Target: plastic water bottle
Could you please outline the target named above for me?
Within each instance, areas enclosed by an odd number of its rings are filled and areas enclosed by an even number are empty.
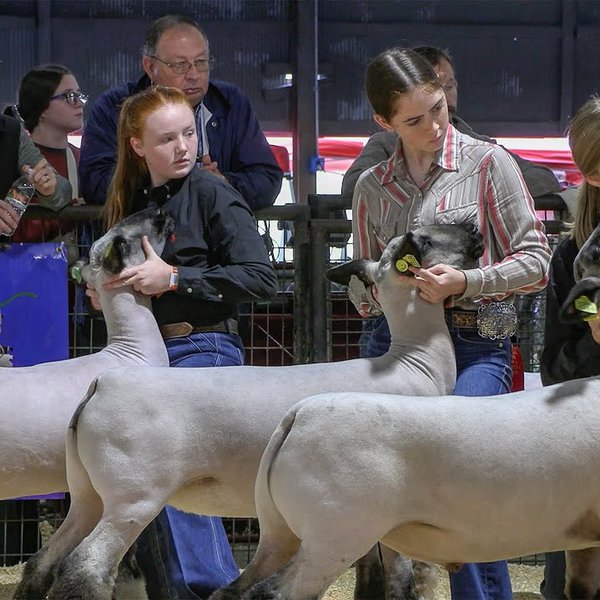
[[[19,221],[20,220],[35,192],[35,188],[25,175],[23,175],[13,182],[4,200],[6,202],[11,205],[17,213]],[[14,233],[14,229],[5,235],[6,237],[10,237]]]

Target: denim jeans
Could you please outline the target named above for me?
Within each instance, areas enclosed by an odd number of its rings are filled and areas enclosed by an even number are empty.
[[[146,580],[146,588],[149,600],[194,600],[207,598],[213,591],[229,583],[240,574],[220,518],[185,513],[167,505],[146,528],[138,538],[136,554],[140,568]],[[196,333],[184,337],[165,340],[171,367],[204,367],[242,365],[244,353],[241,338],[235,334],[211,332],[207,333]]]
[[[456,356],[457,366],[457,381],[453,395],[472,396],[482,396],[503,394],[510,392],[512,379],[511,362],[511,340],[491,340],[480,337],[475,329],[449,328]],[[456,573],[450,575],[451,596],[453,600],[512,600],[512,589],[506,561],[497,561],[489,563],[467,563]],[[390,342],[390,332],[386,319],[382,316],[377,318],[373,326],[373,332],[367,346],[367,356],[380,356],[388,350]]]

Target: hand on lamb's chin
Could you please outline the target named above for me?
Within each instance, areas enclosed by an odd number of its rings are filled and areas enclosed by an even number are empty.
[[[97,291],[93,285],[87,282],[86,287],[86,295],[90,300],[92,306],[95,310],[102,311],[102,308],[99,295]]]

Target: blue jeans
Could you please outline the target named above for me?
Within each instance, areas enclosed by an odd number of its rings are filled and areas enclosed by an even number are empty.
[[[230,545],[220,518],[185,513],[167,505],[147,527],[138,538],[136,556],[141,570],[146,580],[146,588],[149,600],[190,600],[205,599],[215,590],[228,584],[239,575],[239,570],[233,557]],[[202,367],[243,365],[244,352],[241,339],[237,334],[212,333],[195,333],[189,336],[165,340],[171,367]]]
[[[475,329],[450,328],[450,334],[453,342],[457,363],[457,381],[453,395],[472,396],[482,396],[503,394],[510,392],[512,379],[511,362],[511,340],[491,340],[480,337]],[[489,563],[467,563],[456,573],[450,575],[450,587],[453,600],[512,600],[512,589],[506,561],[497,561]],[[387,352],[390,342],[390,332],[386,319],[382,316],[376,319],[371,337],[367,344],[367,356],[379,356]]]

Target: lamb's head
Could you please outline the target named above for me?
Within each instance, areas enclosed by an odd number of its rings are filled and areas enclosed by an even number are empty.
[[[476,268],[478,260],[483,255],[483,238],[474,225],[466,223],[464,224],[445,224],[425,226],[391,240],[378,262],[363,259],[353,260],[331,268],[325,274],[330,280],[343,285],[348,285],[353,274],[366,285],[377,284],[380,291],[387,281],[397,287],[403,285],[400,275],[413,276],[407,267],[411,265],[428,268],[436,264],[443,263],[458,269]]]
[[[576,322],[600,318],[599,308],[600,304],[600,225],[598,225],[580,249],[574,261],[574,274],[575,284],[561,308],[559,316],[564,323]]]
[[[107,275],[116,275],[127,267],[143,263],[146,257],[142,247],[142,236],[147,236],[150,244],[154,249],[156,253],[160,255],[169,236],[174,230],[174,220],[172,216],[156,208],[148,208],[133,214],[127,217],[115,225],[92,245],[89,255],[89,263],[76,265],[80,269],[81,279],[93,283],[101,272]]]
[[[579,251],[574,262],[574,277],[576,282],[560,310],[560,319],[565,323],[589,320],[600,318],[599,308],[600,304],[600,225],[598,225]]]

